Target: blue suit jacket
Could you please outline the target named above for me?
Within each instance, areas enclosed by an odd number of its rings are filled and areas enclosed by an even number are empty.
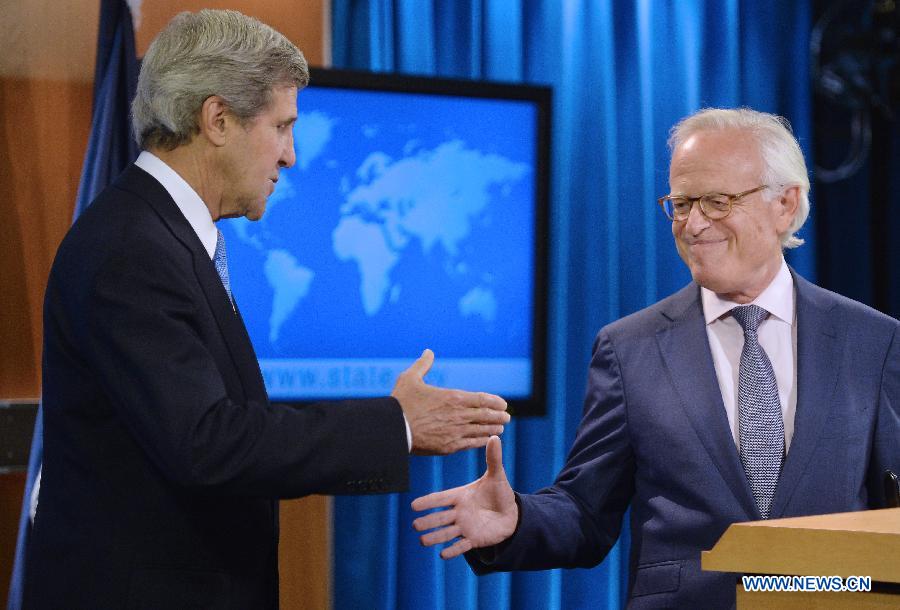
[[[408,453],[401,409],[394,399],[386,398],[294,408],[269,402],[251,342],[201,242],[162,185],[134,165],[107,188],[73,226],[59,248],[48,282],[44,310],[44,459],[40,500],[28,553],[24,604],[26,608],[271,608],[277,606],[277,499],[316,493],[331,494],[400,491],[407,486]]]
[[[476,572],[592,566],[601,562],[618,537],[624,512],[631,505],[630,608],[728,608],[734,604],[736,575],[700,571],[700,551],[711,548],[730,523],[760,519],[728,423],[708,342],[698,286],[693,283],[665,300],[603,328],[595,341],[582,422],[564,468],[553,485],[532,495],[518,495],[521,521],[513,537],[496,548],[490,565],[471,552],[467,557]],[[882,505],[881,477],[885,467],[900,471],[900,325],[897,321],[795,276],[798,333],[797,358],[798,393],[794,435],[773,501],[771,518],[860,510]]]

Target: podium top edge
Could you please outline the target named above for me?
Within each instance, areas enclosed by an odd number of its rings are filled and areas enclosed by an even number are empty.
[[[731,527],[759,527],[818,530],[864,532],[900,535],[900,508],[889,508],[854,512],[796,517],[737,523]]]

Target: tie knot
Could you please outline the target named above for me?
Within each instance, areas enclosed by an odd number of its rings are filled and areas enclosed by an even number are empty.
[[[745,333],[750,332],[755,332],[761,322],[769,314],[766,310],[756,305],[745,305],[736,307],[731,310],[732,316],[738,321]]]

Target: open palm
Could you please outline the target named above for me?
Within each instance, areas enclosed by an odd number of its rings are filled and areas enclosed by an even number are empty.
[[[474,548],[481,548],[498,544],[514,533],[518,517],[518,509],[513,491],[506,477],[502,462],[502,451],[500,439],[494,435],[488,442],[486,452],[487,470],[481,478],[466,485],[417,498],[412,503],[413,510],[420,511],[438,508],[446,509],[417,518],[412,525],[418,531],[434,530],[420,536],[421,543],[425,546],[431,546],[457,539],[453,544],[442,550],[441,557],[445,559],[453,558]]]

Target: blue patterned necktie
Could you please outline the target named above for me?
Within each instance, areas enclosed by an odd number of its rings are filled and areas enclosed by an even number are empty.
[[[731,313],[744,330],[744,344],[740,358],[738,403],[739,407],[739,436],[740,458],[749,481],[752,493],[763,518],[768,519],[784,456],[784,427],[776,380],[770,360],[758,341],[757,328],[769,312],[756,305],[734,307]]]
[[[220,230],[217,230],[217,239],[213,261],[229,299],[233,303],[227,264],[227,260],[224,236]]]

